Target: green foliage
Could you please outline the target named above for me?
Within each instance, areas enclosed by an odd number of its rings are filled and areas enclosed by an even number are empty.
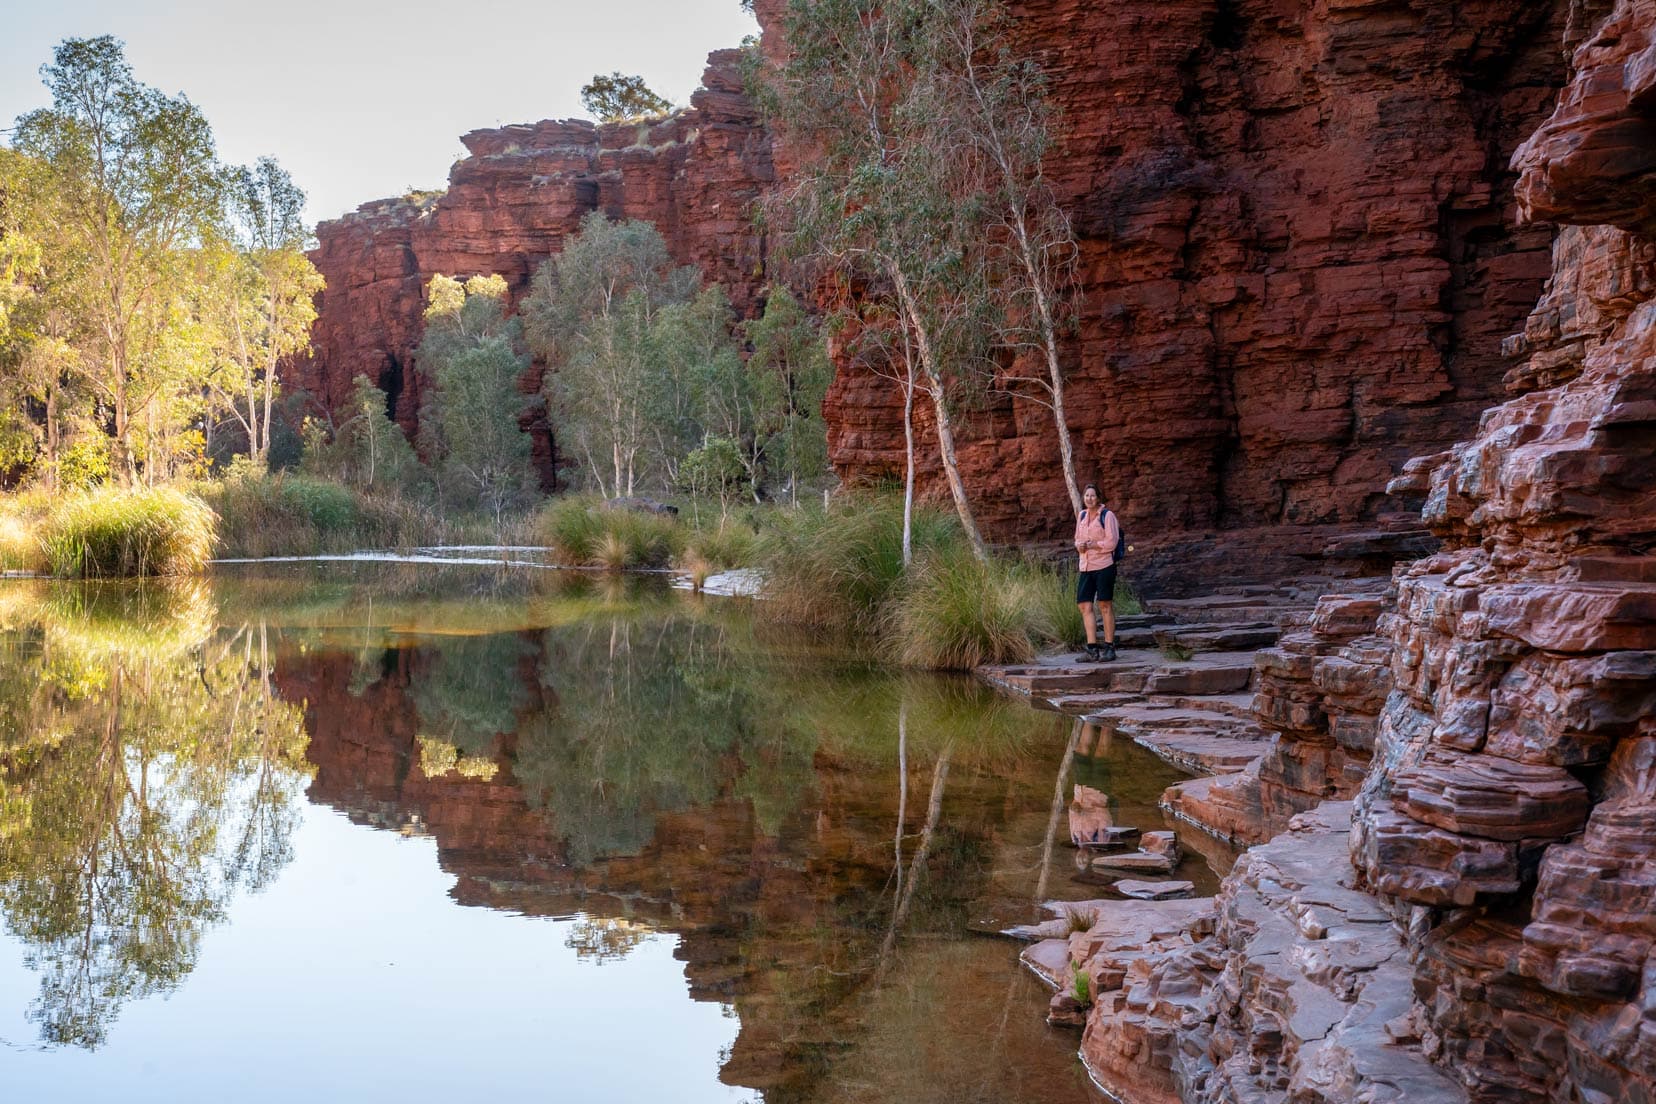
[[[826,426],[820,411],[833,374],[833,366],[814,322],[787,288],[776,284],[768,290],[763,315],[746,326],[746,335],[754,350],[745,365],[753,396],[755,431],[770,479],[784,478],[791,497],[795,497],[801,481],[815,479],[827,472]]]
[[[1187,662],[1194,656],[1195,650],[1189,646],[1175,642],[1171,642],[1161,647],[1161,653],[1165,658],[1177,662]]]
[[[675,518],[607,505],[591,496],[564,496],[554,500],[541,510],[536,529],[561,563],[573,566],[599,566],[611,570],[666,567],[684,546],[684,528]]]
[[[417,492],[427,477],[404,433],[387,413],[385,393],[362,374],[354,379],[352,398],[345,418],[330,438],[322,424],[307,419],[301,469],[318,480],[339,481],[363,490],[399,493]]]
[[[749,474],[738,445],[729,438],[715,436],[687,455],[680,465],[678,482],[687,492],[698,497],[716,497],[726,508],[732,499],[743,493],[744,489],[751,486]]]
[[[64,40],[43,72],[53,105],[21,116],[14,132],[15,147],[41,164],[51,217],[39,219],[44,252],[56,262],[41,283],[42,294],[76,313],[80,323],[62,335],[83,354],[72,363],[92,393],[111,414],[117,471],[130,483],[141,451],[151,469],[170,470],[173,438],[195,411],[207,362],[188,305],[190,250],[210,234],[221,212],[225,181],[216,162],[212,135],[203,114],[184,97],[170,97],[135,80],[117,39],[107,37]],[[145,435],[141,445],[133,440],[139,427]]]
[[[1086,1006],[1092,1004],[1090,977],[1084,970],[1075,970],[1074,975],[1072,994],[1076,1002],[1081,1005]]]
[[[110,455],[107,443],[100,438],[88,437],[77,440],[62,453],[58,461],[57,479],[60,486],[71,491],[89,489],[107,481],[111,472]]]
[[[41,544],[50,572],[61,577],[80,578],[191,574],[200,571],[212,554],[217,519],[208,505],[195,496],[169,487],[143,490],[84,493],[71,496],[54,508],[44,521]]]
[[[289,473],[264,476],[252,471],[244,476],[196,485],[196,492],[212,506],[219,518],[219,555],[230,557],[313,554],[371,548],[406,547],[434,540],[439,535],[431,519],[417,506],[387,492],[370,493],[323,479]]]
[[[581,100],[587,111],[601,122],[617,122],[662,116],[672,109],[671,103],[648,88],[641,76],[625,75],[617,71],[607,75],[596,75],[580,90]]]
[[[669,486],[673,466],[698,436],[695,432],[695,406],[682,355],[687,343],[684,311],[662,317],[666,308],[694,301],[700,277],[694,268],[676,268],[659,233],[646,221],[612,223],[595,211],[582,221],[580,232],[538,270],[521,308],[528,347],[548,365],[545,383],[549,412],[560,451],[578,462],[593,486],[605,497],[620,497]]]
[[[421,445],[437,470],[440,488],[447,498],[466,503],[481,503],[500,525],[505,510],[525,503],[530,495],[530,439],[520,428],[519,417],[527,403],[517,384],[529,367],[529,357],[521,351],[521,324],[507,314],[507,286],[502,276],[474,277],[464,283],[438,274],[429,283],[424,335],[416,354],[420,373],[430,383],[421,410]]]

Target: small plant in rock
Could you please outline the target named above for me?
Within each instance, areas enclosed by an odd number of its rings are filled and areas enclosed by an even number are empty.
[[[1072,935],[1085,932],[1091,929],[1097,920],[1097,911],[1089,909],[1066,908],[1065,916],[1068,926],[1068,934]]]
[[[1163,656],[1171,661],[1182,662],[1188,661],[1195,655],[1195,650],[1189,646],[1175,642],[1170,642],[1162,647],[1161,651]]]
[[[1082,1006],[1086,1006],[1092,1004],[1090,977],[1086,972],[1077,966],[1074,972],[1072,991],[1072,995],[1075,1001]]]

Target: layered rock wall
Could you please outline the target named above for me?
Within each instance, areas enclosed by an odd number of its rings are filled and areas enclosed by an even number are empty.
[[[1656,301],[1651,234],[1656,231],[1656,43],[1656,2],[1625,0],[1575,54],[1575,75],[1551,120],[1520,150],[1518,194],[1528,217],[1572,224],[1557,242],[1554,279],[1514,351],[1527,356],[1508,378],[1516,397],[1486,413],[1475,436],[1431,467],[1426,518],[1454,547],[1405,571],[1391,623],[1394,689],[1382,717],[1375,770],[1361,793],[1353,856],[1373,888],[1428,919],[1419,941],[1417,982],[1430,1026],[1429,1046],[1480,1099],[1646,1100],[1656,1094],[1656,556]]]
[[[1020,4],[1018,36],[1049,72],[1064,115],[1062,153],[1051,165],[1055,187],[1081,238],[1079,331],[1068,347],[1070,418],[1084,475],[1097,478],[1145,549],[1175,536],[1185,559],[1200,533],[1241,530],[1190,571],[1235,575],[1279,547],[1314,558],[1328,542],[1327,527],[1401,521],[1383,489],[1406,459],[1461,438],[1500,391],[1502,339],[1520,326],[1547,276],[1550,231],[1517,226],[1506,159],[1547,112],[1564,71],[1559,46],[1567,4],[1518,2],[1358,4],[1269,0],[1129,0],[1111,5]],[[1043,408],[1001,400],[971,416],[961,452],[967,482],[988,529],[1004,537],[1061,536],[1068,521],[1049,416]],[[894,472],[902,462],[899,399],[884,379],[843,371],[827,401],[835,463],[853,479]]]
[[[1331,793],[1349,789],[1353,751],[1372,756],[1355,799],[1291,818],[1288,832],[1241,859],[1218,899],[1215,931],[1141,964],[1136,988],[1098,1003],[1082,1055],[1122,1095],[1176,1093],[1184,1100],[1656,1101],[1656,285],[1652,269],[1656,206],[1656,0],[1622,0],[1594,31],[1575,36],[1574,75],[1554,114],[1515,157],[1525,217],[1568,223],[1553,249],[1554,274],[1522,333],[1509,340],[1508,400],[1487,410],[1470,439],[1407,465],[1399,489],[1426,494],[1425,519],[1447,547],[1399,571],[1372,633],[1354,636],[1330,622],[1345,601],[1325,601],[1324,618],[1264,657],[1256,711],[1281,732],[1276,750],[1235,793],[1268,815],[1268,780],[1299,801],[1311,795],[1318,749],[1341,748],[1321,779]],[[1136,1063],[1120,1057],[1138,1039]]]
[[[1507,158],[1548,109],[1564,70],[1558,44],[1571,17],[1566,0],[1366,3],[1302,0],[1142,0],[1014,4],[1019,43],[1046,67],[1063,121],[1051,178],[1081,240],[1076,332],[1066,343],[1070,417],[1084,475],[1099,478],[1139,546],[1138,575],[1169,590],[1214,577],[1278,574],[1330,556],[1356,568],[1411,550],[1398,537],[1339,545],[1331,531],[1390,532],[1419,524],[1383,495],[1406,458],[1440,450],[1467,433],[1501,386],[1500,340],[1519,326],[1547,275],[1550,230],[1516,225]],[[765,277],[766,249],[749,209],[775,175],[771,140],[741,91],[735,50],[715,54],[691,110],[651,127],[549,122],[470,133],[445,194],[378,201],[318,229],[317,263],[327,279],[311,360],[290,377],[333,408],[360,372],[382,385],[405,428],[417,419],[420,379],[413,366],[424,284],[432,274],[503,273],[516,294],[588,210],[655,221],[677,257],[727,287],[738,309],[750,309]],[[991,537],[1012,543],[1063,536],[1070,522],[1046,409],[1001,397],[968,413],[960,450],[968,489]],[[825,404],[833,462],[847,480],[878,480],[901,469],[900,398],[887,381],[844,365]],[[784,0],[756,4],[774,57]],[[934,451],[924,450],[923,491],[945,498]],[[541,464],[551,464],[548,427],[536,425]]]

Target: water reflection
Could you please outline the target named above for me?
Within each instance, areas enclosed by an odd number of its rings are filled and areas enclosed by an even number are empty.
[[[299,569],[222,577],[209,589],[14,587],[0,609],[0,838],[0,909],[42,980],[34,1017],[46,1042],[98,1045],[123,1001],[177,987],[199,958],[202,931],[226,917],[236,893],[266,885],[294,857],[291,839],[303,796],[371,826],[432,839],[456,903],[558,921],[555,939],[585,963],[620,963],[668,935],[694,998],[721,1003],[741,1024],[718,1077],[763,1091],[766,1100],[1087,1100],[1069,1037],[1049,1035],[1039,1019],[1044,996],[1016,966],[1013,947],[966,934],[970,928],[1033,918],[1033,904],[1049,896],[1092,896],[1055,858],[1063,802],[1075,777],[1106,784],[1147,828],[1163,826],[1153,800],[1173,774],[1138,749],[1099,749],[1066,719],[997,697],[969,680],[883,674],[841,647],[753,620],[740,603],[705,601],[640,582],[423,567],[313,574]],[[638,994],[643,1015],[663,995]],[[464,999],[488,1008],[486,986]]]
[[[302,712],[272,694],[273,657],[263,628],[244,624],[227,637],[214,635],[214,614],[204,586],[144,589],[83,587],[49,592],[15,588],[0,615],[0,869],[0,908],[9,930],[22,940],[41,985],[28,1014],[46,1042],[94,1047],[103,1041],[125,1001],[170,991],[194,969],[204,928],[222,919],[227,902],[238,891],[260,889],[290,860],[289,834],[305,770]]]

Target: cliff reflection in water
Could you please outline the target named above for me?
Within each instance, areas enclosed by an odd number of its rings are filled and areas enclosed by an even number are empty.
[[[1086,896],[1051,843],[1071,769],[1121,798],[1125,814],[1159,827],[1154,801],[1172,772],[1136,749],[1090,759],[1066,753],[1070,722],[994,696],[971,681],[881,673],[836,646],[752,620],[741,603],[706,603],[646,582],[425,569],[313,577],[299,570],[221,577],[211,592],[37,590],[8,610],[3,647],[7,742],[0,746],[0,907],[43,978],[37,1018],[48,1041],[96,1045],[124,1000],[177,986],[193,965],[200,936],[238,890],[255,889],[282,868],[299,790],[365,824],[432,836],[458,903],[577,921],[556,929],[575,952],[600,962],[625,956],[656,930],[675,934],[693,996],[732,1008],[742,1028],[722,1064],[721,1081],[763,1090],[766,1100],[1087,1100],[1069,1037],[1051,1037],[1039,1019],[1043,994],[1016,966],[1013,947],[965,934],[986,919],[1027,919],[1038,896]]]

